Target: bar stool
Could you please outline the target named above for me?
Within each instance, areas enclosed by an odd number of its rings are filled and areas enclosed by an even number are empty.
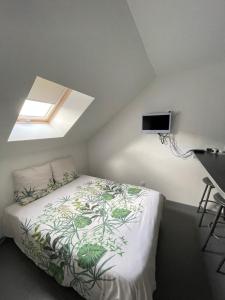
[[[205,250],[209,241],[212,236],[214,236],[214,232],[222,212],[225,208],[225,199],[218,193],[217,192],[214,196],[215,201],[219,206],[215,216],[214,220],[210,229],[210,231],[206,240],[202,248],[202,251],[206,251]],[[220,268],[221,268],[223,264],[221,264]]]
[[[217,272],[223,274],[225,274],[225,272],[221,271],[222,268],[225,262],[225,256],[224,256],[219,265],[217,269]]]
[[[201,213],[202,213],[201,216],[199,223],[199,227],[201,227],[205,213],[207,213],[207,205],[209,202],[214,203],[216,202],[209,199],[211,192],[212,189],[215,188],[213,184],[208,177],[203,178],[203,180],[205,184],[205,188],[197,210],[198,214],[201,210],[201,208],[203,209]],[[204,202],[204,206],[202,206],[203,204]],[[205,197],[206,194],[206,199]]]

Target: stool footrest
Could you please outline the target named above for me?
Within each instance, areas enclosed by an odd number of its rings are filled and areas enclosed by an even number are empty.
[[[217,192],[214,196],[214,198],[216,201],[216,203],[224,207],[225,207],[225,199],[218,193]]]

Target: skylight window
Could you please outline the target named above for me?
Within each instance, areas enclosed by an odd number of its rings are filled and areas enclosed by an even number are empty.
[[[94,99],[94,98],[59,84],[37,76],[27,97],[25,98],[19,113],[15,124],[8,139],[9,142],[14,141],[18,141],[42,139],[57,138],[64,137],[67,133],[77,121]]]
[[[19,115],[19,118],[37,118],[35,117],[42,118],[47,118],[48,116],[48,115],[53,107],[53,104],[42,102],[30,100],[26,99],[24,103]]]

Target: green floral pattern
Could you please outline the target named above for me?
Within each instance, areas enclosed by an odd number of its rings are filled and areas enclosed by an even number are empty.
[[[65,172],[63,175],[63,177],[61,181],[54,181],[54,189],[56,189],[71,182],[79,177],[77,173],[75,171],[73,172]]]
[[[15,191],[14,193],[14,197],[15,201],[19,203],[21,205],[27,205],[27,204],[43,197],[47,195],[66,184],[67,184],[78,178],[78,175],[74,172],[70,172],[72,173],[65,172],[63,176],[63,178],[61,182],[55,181],[52,177],[49,181],[45,189],[40,189],[34,186],[25,187],[19,191]]]
[[[57,282],[65,286],[71,286],[87,299],[91,299],[91,290],[94,288],[100,288],[99,283],[102,281],[110,281],[115,279],[109,271],[115,267],[112,261],[115,256],[122,257],[127,245],[126,234],[124,234],[131,223],[137,223],[140,219],[143,210],[142,201],[142,196],[146,193],[146,189],[124,184],[117,184],[112,181],[97,179],[80,186],[72,195],[68,195],[52,203],[47,204],[40,215],[35,219],[26,220],[21,226],[22,236],[23,236],[22,245],[24,251],[40,268],[44,269],[47,273],[55,278]]]

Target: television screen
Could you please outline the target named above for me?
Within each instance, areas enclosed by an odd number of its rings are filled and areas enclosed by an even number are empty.
[[[143,115],[142,118],[142,131],[148,133],[168,133],[170,132],[171,122],[171,114],[170,112],[168,113],[162,113]]]

